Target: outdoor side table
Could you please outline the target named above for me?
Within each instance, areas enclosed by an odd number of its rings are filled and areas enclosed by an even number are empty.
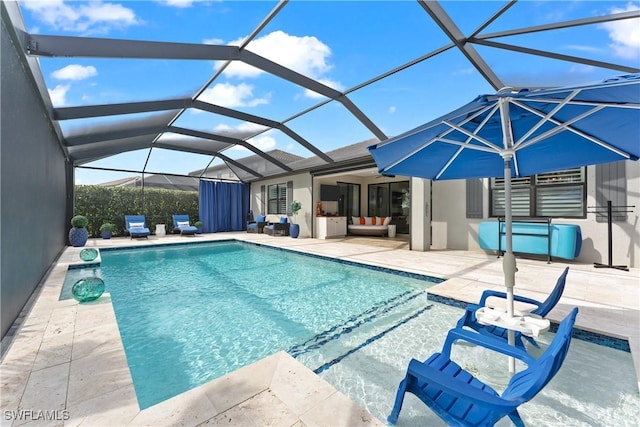
[[[166,233],[165,224],[156,224],[156,226],[155,233],[157,237],[162,237],[166,235]]]
[[[391,238],[395,238],[396,234],[396,225],[392,224],[388,225],[388,237]]]
[[[513,317],[510,317],[505,310],[487,307],[482,307],[475,311],[476,317],[479,323],[485,325],[492,325],[519,332],[530,337],[537,337],[540,333],[548,330],[550,326],[550,321],[534,314],[524,314],[515,310]]]

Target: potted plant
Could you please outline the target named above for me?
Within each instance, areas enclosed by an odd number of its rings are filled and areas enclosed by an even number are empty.
[[[195,222],[194,225],[198,230],[197,229],[196,234],[202,234],[203,232],[203,222],[198,220],[198,221]]]
[[[103,239],[109,239],[112,237],[112,233],[115,226],[111,223],[106,222],[101,225],[100,229],[101,235]]]
[[[71,220],[72,229],[69,232],[69,240],[72,246],[77,247],[81,247],[85,245],[88,239],[88,232],[86,228],[89,222],[87,217],[80,215],[75,215]]]
[[[289,233],[292,238],[297,238],[299,235],[300,228],[299,224],[297,224],[292,220],[290,227]],[[290,205],[291,214],[293,215],[294,219],[301,208],[301,203],[298,201],[292,201]]]

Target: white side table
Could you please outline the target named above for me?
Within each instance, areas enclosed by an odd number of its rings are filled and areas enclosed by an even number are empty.
[[[164,237],[166,234],[165,224],[156,224],[156,226],[155,233],[157,237]]]
[[[477,320],[480,324],[497,326],[519,332],[530,337],[537,337],[539,333],[547,331],[550,326],[550,321],[534,314],[525,314],[515,311],[513,317],[509,316],[506,311],[499,309],[487,307],[481,307],[475,312]]]
[[[388,237],[391,238],[395,238],[396,234],[396,226],[395,224],[392,224],[388,225]]]

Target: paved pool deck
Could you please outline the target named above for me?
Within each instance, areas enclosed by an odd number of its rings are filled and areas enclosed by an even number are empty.
[[[131,426],[268,425],[297,426],[379,426],[387,424],[375,418],[310,370],[284,352],[280,352],[147,409],[140,411],[109,295],[105,294],[93,303],[79,304],[74,300],[58,300],[68,265],[79,263],[80,248],[66,247],[53,265],[3,342],[0,375],[2,386],[0,405],[3,411],[0,425]],[[145,239],[114,238],[109,240],[90,239],[86,247],[136,247],[158,244],[186,243],[235,239],[448,279],[428,289],[430,294],[466,302],[477,302],[484,289],[503,290],[502,260],[483,252],[436,250],[421,252],[408,250],[408,241],[400,237],[396,239],[357,237],[326,240],[279,237],[241,232],[198,235],[194,237],[169,236]],[[540,300],[546,298],[563,269],[569,265],[570,271],[562,299],[548,317],[557,322],[574,306],[581,308],[576,327],[588,331],[628,340],[636,373],[640,379],[640,269],[634,268],[628,272],[611,269],[595,269],[592,265],[557,260],[548,265],[545,261],[518,258],[517,293]],[[56,411],[51,421],[44,422],[40,411]]]

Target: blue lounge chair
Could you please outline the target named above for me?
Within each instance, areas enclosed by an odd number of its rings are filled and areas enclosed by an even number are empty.
[[[197,227],[191,225],[190,222],[189,215],[173,215],[173,222],[174,232],[178,232],[182,235],[195,235],[197,231]]]
[[[468,305],[464,314],[458,322],[456,327],[461,328],[466,326],[484,335],[488,335],[497,336],[506,340],[508,332],[506,329],[497,326],[480,324],[476,319],[475,312],[480,308],[485,306],[487,298],[491,296],[506,298],[506,294],[503,292],[489,290],[485,290],[482,295],[480,301],[477,305],[473,304]],[[530,298],[514,295],[514,301],[522,302],[538,306],[531,313],[545,318],[551,310],[556,306],[563,293],[569,268],[567,266],[558,279],[554,288],[545,301],[541,302]],[[519,332],[515,332],[515,342],[518,347],[524,348],[524,344],[521,338],[524,338],[536,347],[538,346],[534,339],[523,335]]]
[[[132,239],[135,237],[143,237],[148,238],[150,231],[146,224],[146,219],[144,215],[125,215],[125,222],[126,232],[129,233]]]
[[[578,311],[576,306],[561,323],[553,341],[539,358],[535,359],[523,350],[507,344],[504,340],[457,328],[450,330],[441,353],[435,353],[423,363],[413,359],[409,364],[405,378],[400,383],[393,409],[387,420],[393,425],[397,420],[406,391],[414,394],[449,425],[462,426],[491,426],[507,415],[516,426],[525,426],[517,410],[519,406],[535,397],[554,376],[560,368],[568,351],[573,327]],[[522,360],[528,365],[526,369],[513,375],[504,392],[500,395],[488,385],[479,380],[450,359],[451,346],[457,340],[464,340]]]
[[[265,215],[260,215],[256,217],[255,221],[248,221],[247,224],[247,232],[250,233],[263,233],[264,228],[267,224]]]

